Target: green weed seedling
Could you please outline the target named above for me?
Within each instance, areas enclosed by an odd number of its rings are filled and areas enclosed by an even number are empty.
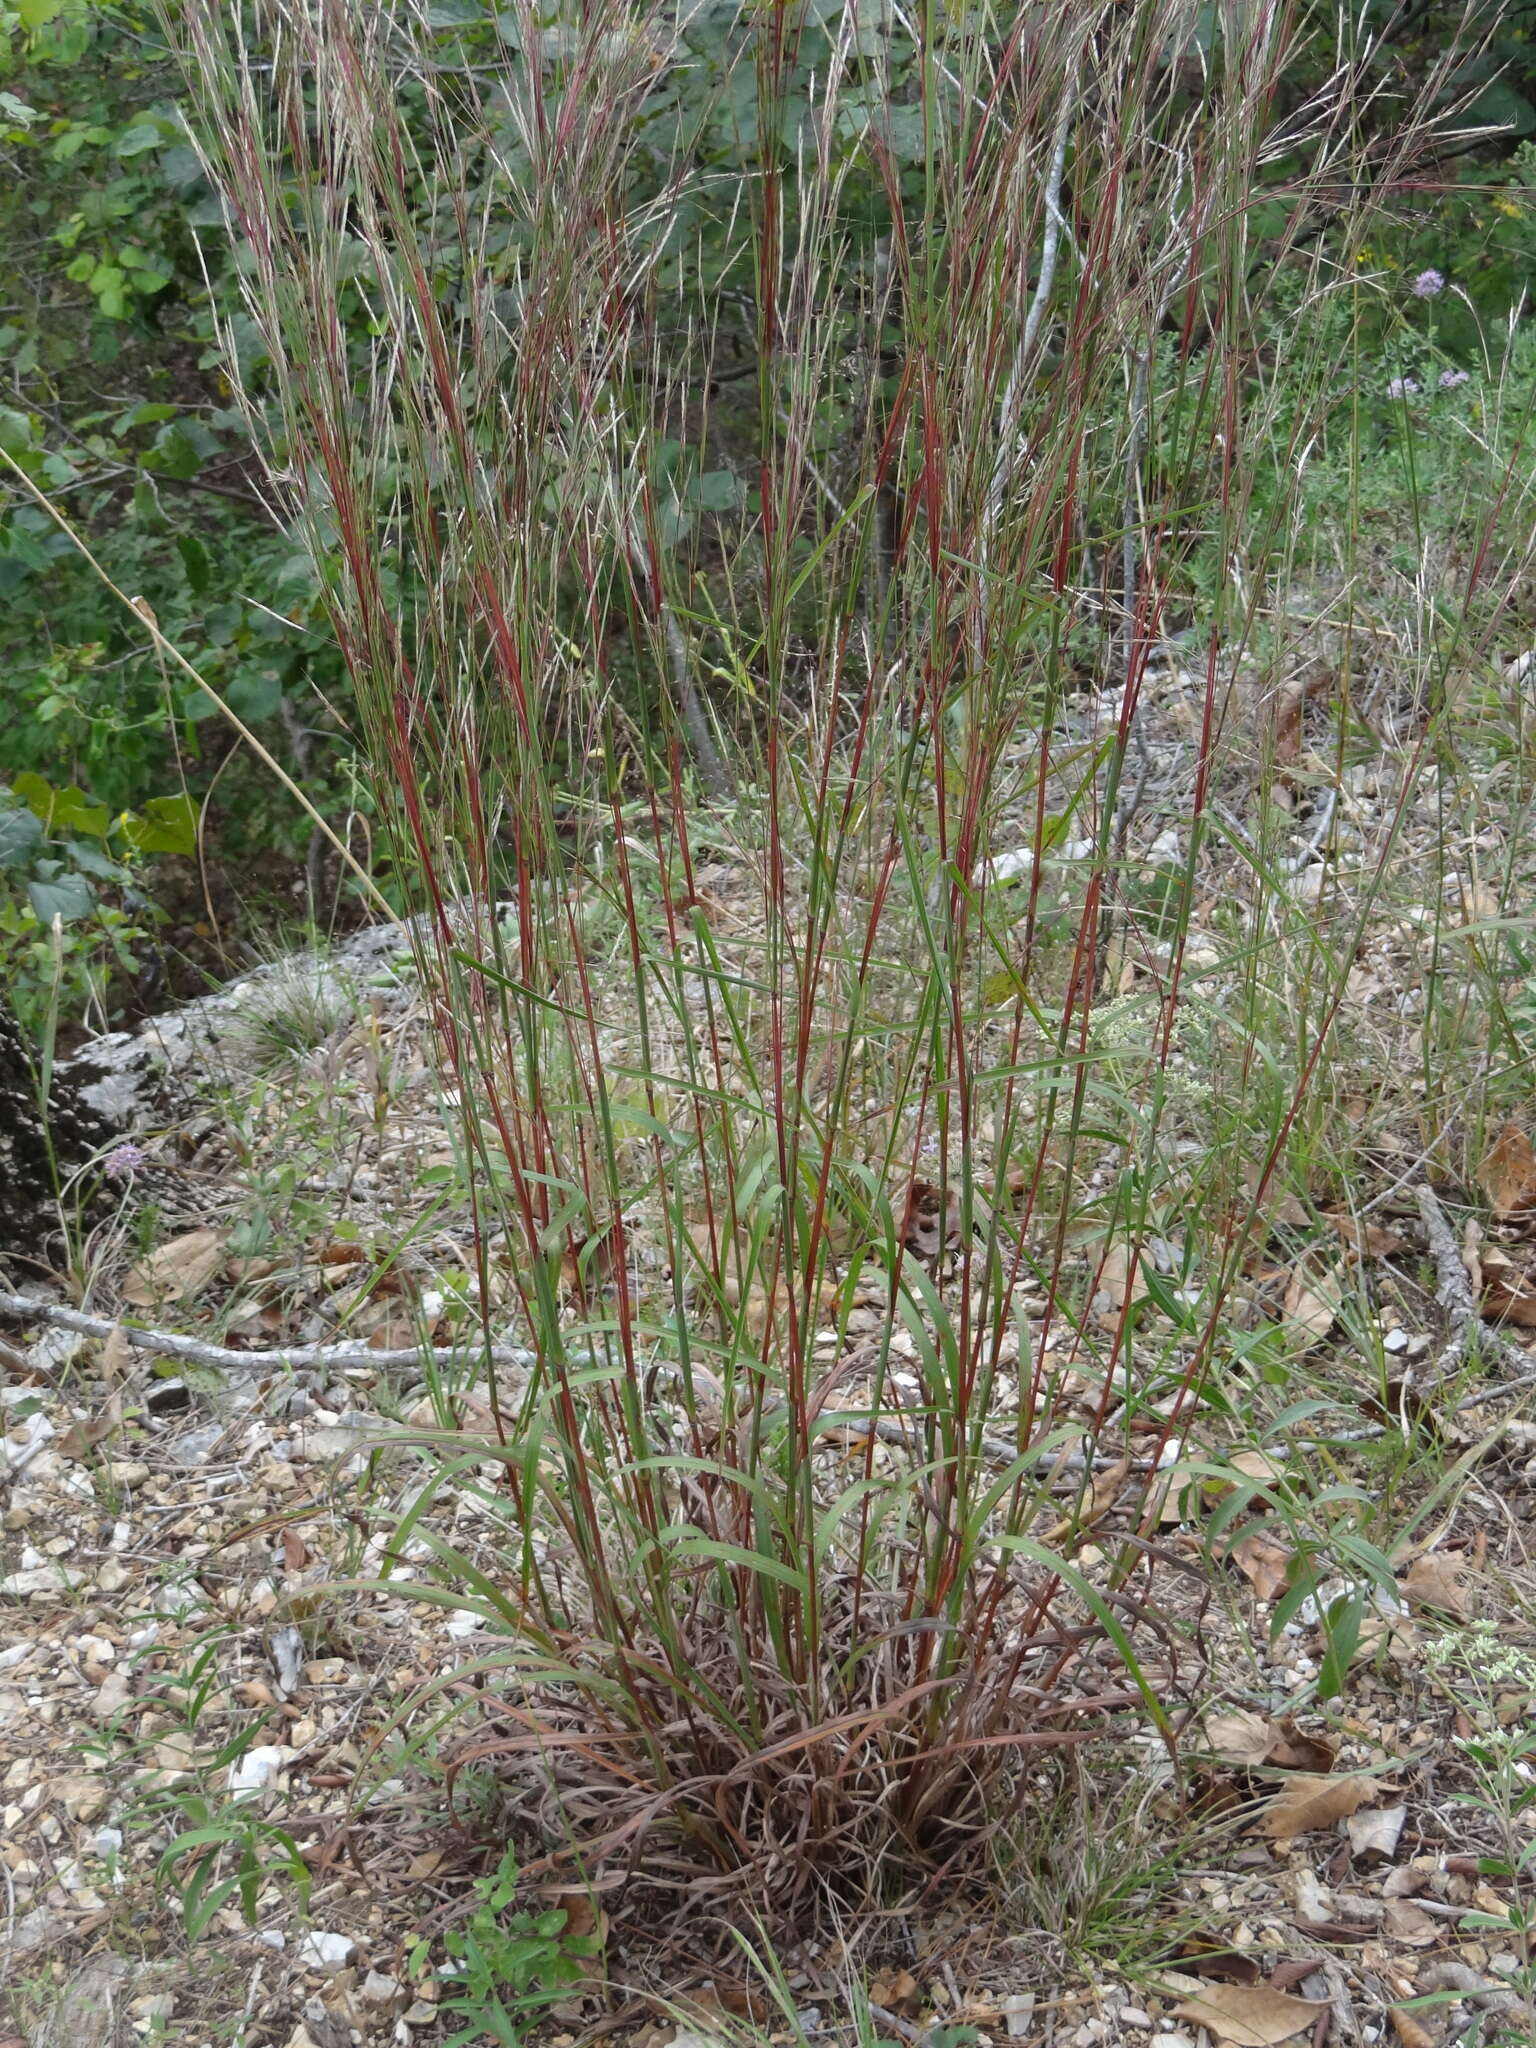
[[[1484,1828],[1495,1837],[1491,1852],[1478,1857],[1483,1880],[1500,1886],[1508,1900],[1505,1913],[1479,1911],[1463,1914],[1461,1925],[1507,1953],[1506,1983],[1511,2000],[1505,2009],[1479,2013],[1463,2039],[1469,2048],[1521,2048],[1536,2037],[1536,1842],[1531,1829],[1536,1816],[1536,1659],[1519,1647],[1499,1641],[1496,1623],[1477,1621],[1465,1636],[1448,1634],[1425,1645],[1425,1663],[1473,1724],[1473,1733],[1457,1741],[1471,1784],[1451,1795],[1455,1803],[1482,1816]]]
[[[175,1892],[188,1938],[195,1940],[204,1934],[220,1909],[237,1895],[247,1924],[257,1923],[259,1894],[267,1882],[277,1876],[293,1882],[302,1907],[307,1907],[311,1877],[295,1838],[286,1830],[236,1802],[222,1802],[184,1792],[175,1802],[194,1825],[175,1836],[160,1856],[159,1878]]]
[[[449,1960],[440,1973],[450,1993],[441,2000],[441,2011],[468,2023],[445,2043],[443,2048],[466,2048],[487,2039],[505,2048],[520,2048],[530,2027],[567,1988],[584,1978],[584,1961],[597,1953],[598,1939],[568,1934],[568,1914],[560,1907],[538,1912],[512,1908],[520,1873],[514,1850],[505,1849],[493,1873],[476,1881],[477,1906],[465,1925],[448,1930],[444,1943]],[[413,1976],[425,1961],[426,1943],[419,1943],[412,1957]]]

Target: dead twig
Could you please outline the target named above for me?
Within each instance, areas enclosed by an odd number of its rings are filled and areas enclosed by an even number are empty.
[[[1418,1396],[1457,1373],[1474,1344],[1488,1357],[1495,1358],[1523,1374],[1530,1370],[1530,1357],[1509,1340],[1483,1326],[1471,1282],[1454,1233],[1433,1190],[1425,1182],[1417,1191],[1418,1205],[1436,1270],[1436,1300],[1449,1319],[1451,1335],[1432,1365],[1414,1376],[1413,1391]]]
[[[0,1314],[103,1340],[115,1332],[133,1348],[200,1364],[247,1372],[269,1369],[345,1368],[403,1369],[430,1362],[443,1366],[477,1362],[530,1370],[537,1361],[537,1354],[524,1348],[495,1344],[488,1346],[468,1342],[454,1346],[372,1349],[364,1345],[320,1344],[244,1349],[223,1346],[178,1333],[144,1328],[118,1319],[93,1316],[60,1304],[45,1303],[0,1290]]]

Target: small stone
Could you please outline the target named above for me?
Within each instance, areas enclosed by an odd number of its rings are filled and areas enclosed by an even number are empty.
[[[364,2002],[375,2005],[390,2005],[400,1995],[401,1987],[398,1980],[392,1976],[370,1969],[361,1988],[361,1996]]]
[[[8,1944],[13,1956],[27,1953],[31,1949],[44,1947],[51,1944],[72,1925],[63,1915],[46,1906],[40,1906],[15,1921],[9,1932]]]
[[[1407,1350],[1411,1340],[1408,1332],[1399,1327],[1386,1333],[1383,1342],[1385,1351],[1395,1355]]]
[[[1034,1993],[1015,1993],[1008,1996],[1001,2002],[1007,2035],[1014,2038],[1022,2038],[1029,2033],[1036,2001]]]
[[[277,1745],[256,1745],[246,1751],[229,1769],[226,1788],[236,1798],[247,1799],[278,1783],[282,1772],[293,1759],[293,1749]]]
[[[1120,2009],[1118,2018],[1121,2025],[1139,2031],[1150,2031],[1154,2025],[1151,2016],[1141,2009],[1133,2006],[1125,2006]]]
[[[296,1961],[304,1968],[330,1974],[345,1967],[355,1952],[356,1944],[351,1938],[336,1932],[315,1930],[304,1935],[296,1947]]]
[[[188,1775],[197,1762],[195,1738],[191,1730],[176,1730],[155,1744],[153,1755],[156,1765],[160,1770],[180,1776]]]
[[[0,1596],[19,1598],[40,1598],[74,1591],[87,1582],[88,1574],[56,1563],[37,1564],[0,1578]]]
[[[55,1782],[54,1794],[62,1801],[66,1814],[71,1820],[85,1824],[97,1818],[106,1808],[108,1797],[107,1789],[99,1779],[82,1773],[68,1775]]]
[[[56,1435],[55,1425],[44,1414],[36,1412],[15,1425],[0,1438],[0,1469],[8,1468],[12,1471],[20,1471],[37,1457],[44,1443]]]
[[[116,1670],[109,1672],[93,1698],[91,1710],[96,1719],[104,1722],[112,1719],[126,1709],[131,1701],[130,1683],[126,1673]]]

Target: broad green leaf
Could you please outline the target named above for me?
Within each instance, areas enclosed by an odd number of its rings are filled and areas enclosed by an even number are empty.
[[[270,668],[245,667],[240,670],[231,681],[225,693],[230,708],[242,719],[253,722],[275,715],[281,706],[283,693],[280,679],[276,671]]]
[[[1506,80],[1500,79],[1487,86],[1459,117],[1458,126],[1465,128],[1497,127],[1519,136],[1531,134],[1536,128],[1536,106]]]
[[[107,806],[95,803],[75,784],[59,790],[33,771],[24,771],[13,778],[12,791],[50,831],[74,833],[97,839],[104,838],[109,828],[109,814]]]
[[[30,809],[22,808],[0,796],[0,868],[23,865],[42,836],[42,825]]]
[[[73,865],[97,879],[121,884],[131,880],[130,872],[119,863],[104,855],[99,849],[71,839],[65,843]]]
[[[125,130],[115,143],[115,152],[119,157],[126,158],[141,154],[158,146],[164,137],[158,124],[141,122]]]
[[[89,914],[93,904],[93,895],[89,884],[81,874],[64,873],[51,880],[34,879],[28,883],[28,893],[34,913],[42,923],[51,925],[56,916],[62,923],[71,923]]]
[[[119,833],[135,851],[148,854],[190,855],[196,846],[197,807],[189,794],[150,798],[144,805],[142,815],[125,817],[118,825]],[[216,710],[211,699],[205,699],[209,706],[209,716]]]
[[[208,588],[211,571],[210,556],[204,543],[194,534],[182,534],[177,536],[176,544],[189,585],[194,594],[201,594]]]
[[[685,494],[689,502],[705,510],[720,512],[736,509],[741,502],[741,487],[737,478],[730,471],[718,470],[703,473],[690,481]]]

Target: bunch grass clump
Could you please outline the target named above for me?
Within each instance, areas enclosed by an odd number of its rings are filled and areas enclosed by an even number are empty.
[[[1319,631],[1288,616],[1308,460],[1324,424],[1337,442],[1362,239],[1431,137],[1439,76],[1381,120],[1356,49],[1298,98],[1302,9],[1079,0],[910,15],[901,7],[509,7],[497,14],[339,0],[185,0],[174,23],[245,286],[229,360],[271,474],[312,554],[353,679],[375,794],[413,900],[455,1097],[482,1303],[507,1275],[535,1370],[514,1399],[486,1372],[496,1429],[443,1466],[395,1532],[436,1559],[422,1596],[473,1610],[500,1640],[417,1703],[463,1731],[462,1764],[496,1761],[547,1846],[523,1868],[626,1862],[681,1910],[749,1896],[791,1916],[956,1879],[1018,1823],[1033,1756],[1148,1717],[1171,1743],[1178,1643],[1158,1622],[1156,1516],[1139,1513],[1091,1567],[1068,1554],[1105,1466],[1155,1476],[1202,1386],[1241,1253],[1330,1044],[1365,908],[1318,909],[1222,808],[1233,728]],[[1138,1263],[1169,1212],[1213,1223],[1207,1261],[1153,1288],[1175,1331],[1153,1358],[1133,1353],[1134,1302],[1060,1349],[1084,1218]],[[1194,615],[1191,803],[1149,888],[1131,834],[1160,777],[1152,690]],[[1246,938],[1221,987],[1193,945],[1201,855],[1224,834],[1239,865]],[[1435,666],[1488,627],[1475,571],[1414,658],[1429,717]],[[1232,1116],[1177,1076],[1197,1049],[1244,1094],[1247,1165],[1214,1142]],[[490,1533],[461,1547],[428,1530],[427,1504],[461,1488]],[[1302,949],[1305,1002],[1273,998],[1276,961]],[[1347,578],[1329,629],[1350,634]]]

